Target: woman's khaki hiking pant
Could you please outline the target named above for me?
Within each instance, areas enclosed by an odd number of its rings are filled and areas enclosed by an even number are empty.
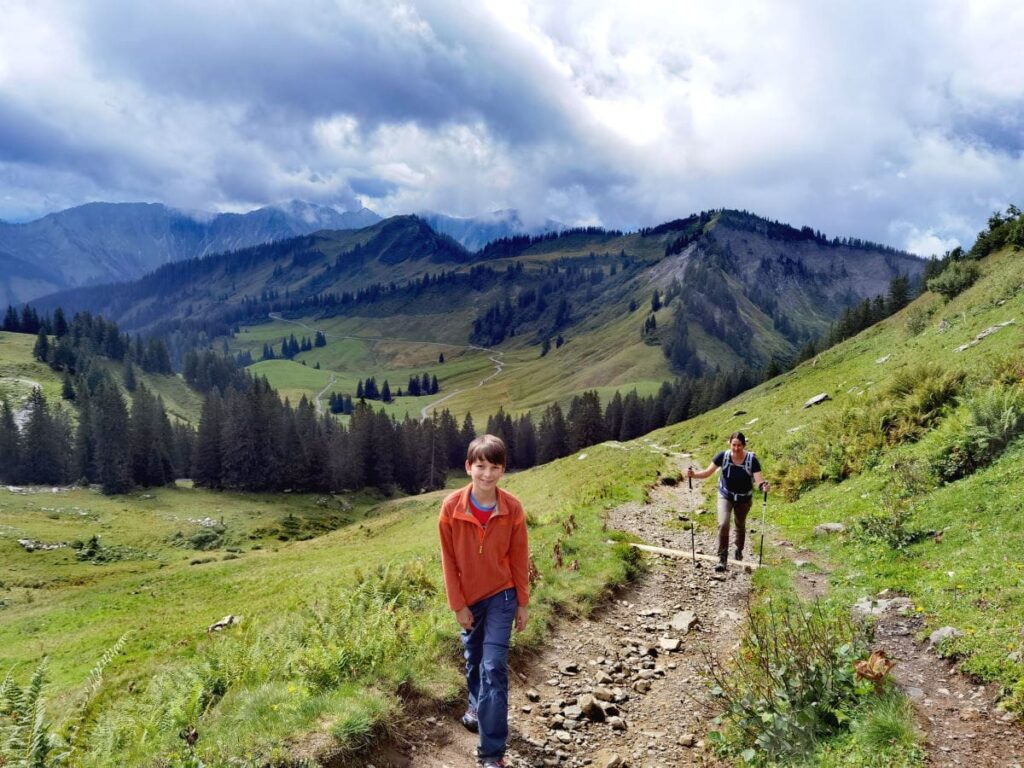
[[[721,562],[725,562],[728,558],[730,525],[730,516],[734,513],[736,528],[735,546],[737,553],[741,554],[745,545],[746,523],[747,515],[752,505],[752,497],[736,501],[719,496],[717,500],[718,542],[718,557]]]

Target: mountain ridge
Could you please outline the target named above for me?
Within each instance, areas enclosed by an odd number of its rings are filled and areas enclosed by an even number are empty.
[[[158,203],[89,203],[23,223],[0,222],[0,250],[13,260],[0,278],[0,302],[21,303],[64,288],[136,279],[165,263],[293,237],[324,229],[360,228],[380,219],[366,207],[354,212],[340,212],[332,208],[295,201],[266,207],[242,214],[187,212]],[[47,264],[43,274],[30,275],[24,264]]]

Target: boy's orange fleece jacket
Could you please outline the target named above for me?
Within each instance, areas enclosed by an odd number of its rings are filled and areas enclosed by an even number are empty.
[[[497,492],[497,505],[486,527],[482,526],[469,510],[471,485],[449,495],[443,502],[439,518],[443,573],[449,608],[457,611],[510,587],[516,587],[518,605],[527,606],[529,599],[527,527],[523,507],[516,497],[499,488]]]

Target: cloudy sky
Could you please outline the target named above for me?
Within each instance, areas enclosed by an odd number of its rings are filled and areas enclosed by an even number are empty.
[[[1017,2],[706,2],[601,0],[420,2],[381,0],[197,0],[190,2],[0,0],[0,220],[22,221],[88,201],[157,201],[188,209],[239,211],[294,198],[350,208],[364,204],[383,215],[429,209],[466,217],[501,208],[518,208],[525,219],[636,228],[712,207],[735,207],[835,234],[860,236],[931,255],[958,243],[969,244],[992,210],[1024,201],[1024,4]]]

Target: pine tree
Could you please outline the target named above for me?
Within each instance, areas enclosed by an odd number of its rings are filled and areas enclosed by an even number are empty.
[[[431,394],[437,394],[439,391],[439,383],[435,374],[431,379]]]
[[[50,347],[48,338],[45,329],[40,328],[37,335],[37,339],[33,349],[33,355],[35,359],[41,362],[48,363],[50,356]]]
[[[605,421],[607,433],[611,439],[616,440],[621,439],[622,424],[623,416],[623,399],[618,390],[609,402],[605,412]]]
[[[65,372],[62,383],[62,399],[69,401],[75,401],[75,390],[70,376]]]
[[[35,387],[30,395],[27,407],[27,414],[20,440],[20,481],[27,484],[55,484],[65,480],[60,475],[61,462],[57,453],[65,447],[58,443],[48,405],[40,388]]]
[[[17,476],[20,463],[19,434],[14,417],[13,410],[7,400],[3,400],[0,404],[0,482],[7,483],[17,482]]]
[[[561,409],[556,401],[546,408],[542,417],[538,432],[537,458],[539,462],[545,463],[569,454],[569,441],[568,428]]]
[[[907,275],[899,275],[891,279],[889,286],[889,290],[886,309],[889,314],[897,312],[909,303],[910,299],[910,290],[909,279]]]
[[[125,388],[128,392],[135,392],[137,385],[138,385],[134,371],[134,367],[130,359],[126,359],[124,364],[122,381]]]
[[[67,335],[69,329],[65,314],[61,307],[56,307],[53,318],[53,335],[59,339]]]
[[[109,382],[104,382],[96,391],[92,399],[93,411],[93,430],[95,437],[95,461],[98,479],[105,494],[113,494],[122,493],[130,489],[132,485],[129,446],[130,440],[129,415],[123,399],[116,386]]]
[[[6,332],[20,332],[20,323],[17,312],[12,305],[8,305],[3,321],[2,330]]]
[[[204,402],[194,448],[192,461],[194,482],[198,486],[210,488],[223,488],[222,471],[222,435],[224,419],[223,401],[217,392],[212,392]]]
[[[441,352],[438,357],[438,362],[439,364],[443,364],[445,362],[445,358],[443,352]]]
[[[606,437],[605,427],[599,398],[596,391],[591,390],[573,398],[568,415],[569,435],[569,444],[573,452],[603,441]]]
[[[659,311],[662,306],[661,297],[658,289],[655,289],[652,296],[651,305],[651,311],[655,312]]]
[[[637,392],[634,388],[623,400],[623,407],[621,425],[617,440],[624,441],[632,440],[644,433],[644,414]]]
[[[361,378],[357,384],[356,395],[356,399],[363,400],[365,396],[363,382]]]
[[[381,398],[383,402],[387,403],[391,402],[392,398],[389,383],[385,378],[381,391]]]

